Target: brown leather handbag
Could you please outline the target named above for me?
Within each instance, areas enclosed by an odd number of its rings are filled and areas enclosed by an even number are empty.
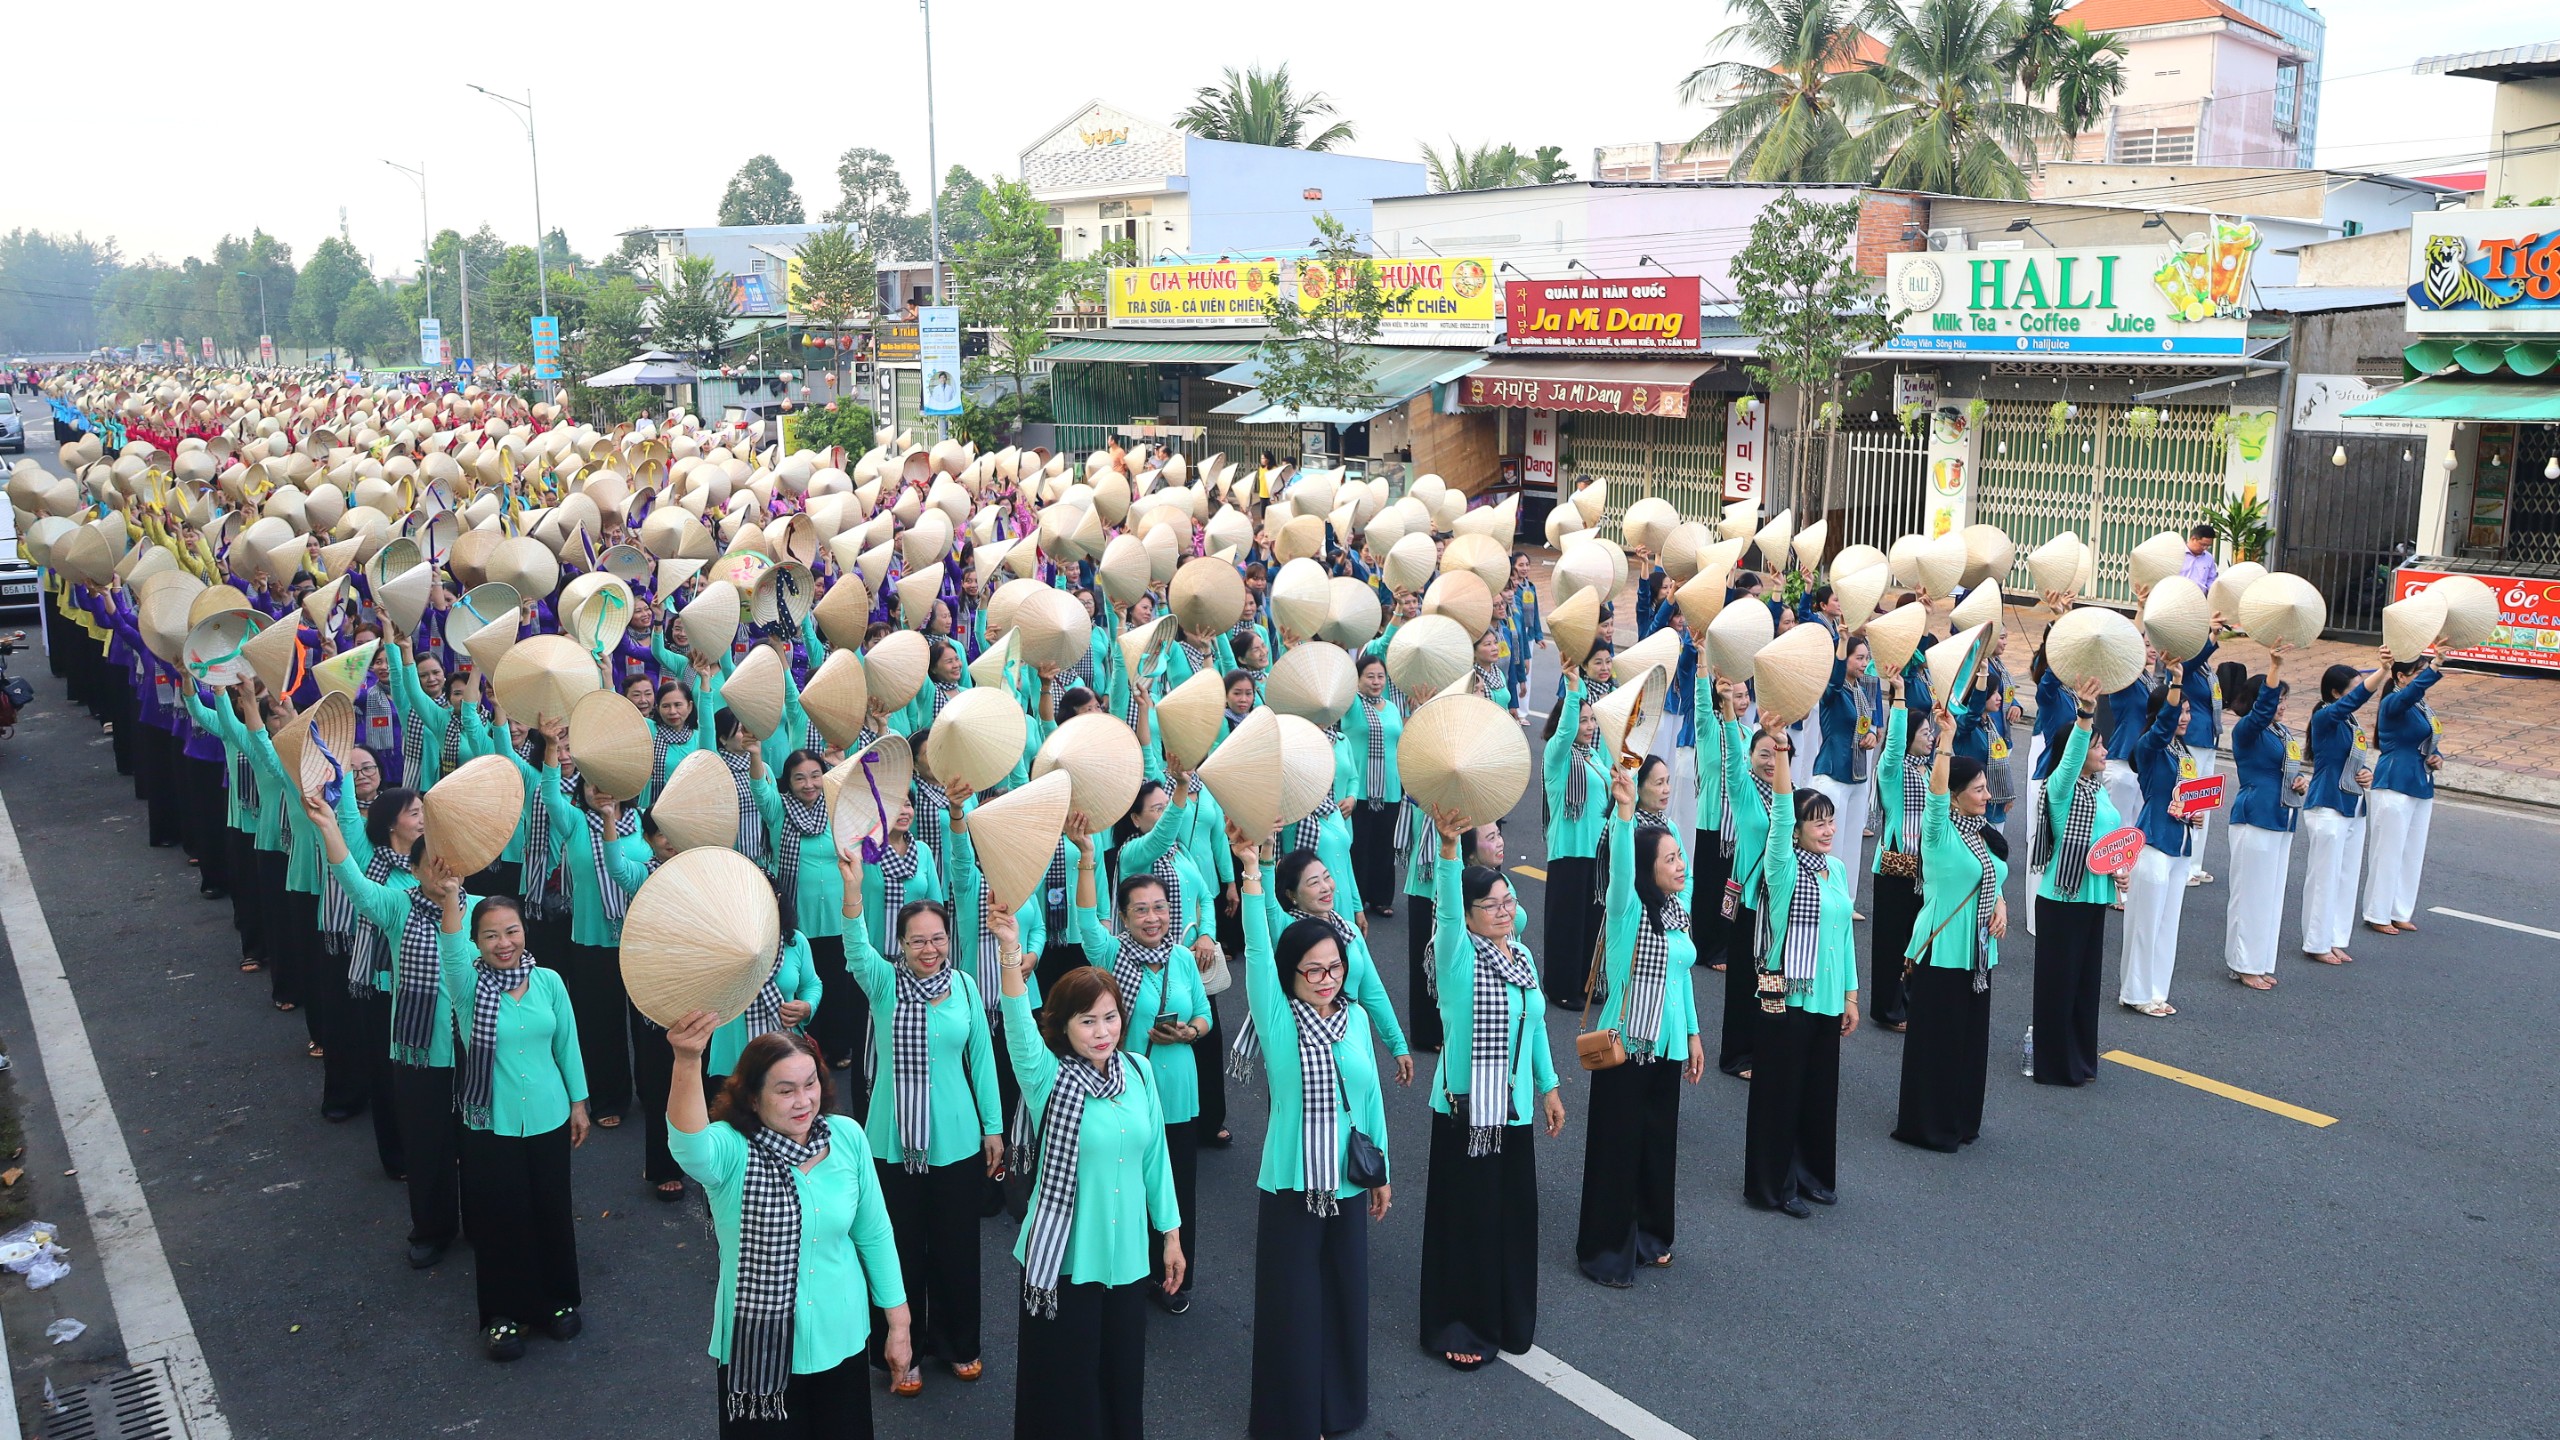
[[[1594,1071],[1615,1068],[1625,1063],[1628,1058],[1619,1032],[1614,1029],[1582,1029],[1575,1042],[1578,1062],[1583,1070]],[[1584,1008],[1578,1025],[1589,1025],[1590,1012],[1603,962],[1601,945],[1596,947],[1587,976]]]

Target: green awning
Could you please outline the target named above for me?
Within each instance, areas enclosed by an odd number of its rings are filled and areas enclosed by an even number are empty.
[[[2348,417],[2433,419],[2517,422],[2560,422],[2560,385],[2437,377],[2415,380],[2385,392],[2345,412]]]
[[[1485,366],[1488,358],[1474,351],[1419,347],[1360,346],[1367,379],[1364,399],[1350,407],[1312,407],[1301,411],[1271,404],[1256,387],[1214,406],[1212,413],[1238,416],[1243,425],[1358,424],[1397,407],[1434,386],[1450,382]],[[1208,377],[1221,384],[1256,385],[1264,369],[1257,357]]]
[[[2485,335],[2467,339],[2453,336],[2423,338],[2404,348],[2404,356],[2411,368],[2422,374],[2435,374],[2457,367],[2472,374],[2486,376],[2510,373],[2530,378],[2540,376],[2560,363],[2560,344],[2548,339],[2522,339]]]
[[[1161,340],[1126,338],[1126,332],[1109,336],[1080,336],[1057,340],[1034,357],[1049,362],[1089,362],[1131,364],[1196,364],[1228,366],[1253,357],[1258,348],[1259,329],[1251,334],[1235,338],[1199,339],[1169,337]]]

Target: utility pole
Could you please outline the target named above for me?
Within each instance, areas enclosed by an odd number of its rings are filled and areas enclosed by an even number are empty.
[[[468,275],[469,253],[467,242],[457,248],[457,270],[460,287],[460,319],[462,334],[461,356],[467,359],[471,357],[470,324],[468,301]]]
[[[431,246],[429,234],[426,170],[423,159],[416,168],[385,159],[383,163],[411,177],[418,187],[421,201],[421,276],[425,286],[425,306],[428,314],[433,316]]]
[[[241,278],[252,278],[257,284],[260,301],[261,329],[262,338],[272,337],[272,330],[268,320],[268,313],[263,273],[243,271],[234,273]]]
[[[470,83],[469,88],[522,113],[518,116],[526,129],[530,156],[536,226],[536,250],[540,314],[552,314],[548,302],[546,249],[547,233],[543,224],[539,175],[539,165],[532,94],[530,87],[521,101]]]
[[[932,276],[934,304],[941,305],[944,297],[943,286],[939,194],[942,184],[936,149],[936,142],[930,16],[930,0],[919,0],[924,20],[924,71],[927,96],[928,144],[928,181]]]

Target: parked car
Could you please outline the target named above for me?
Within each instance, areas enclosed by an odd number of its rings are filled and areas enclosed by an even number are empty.
[[[12,507],[0,506],[0,612],[33,611],[40,609],[40,581],[38,569],[20,553]]]
[[[19,411],[15,397],[5,391],[0,391],[0,448],[24,454],[27,448],[23,417]]]

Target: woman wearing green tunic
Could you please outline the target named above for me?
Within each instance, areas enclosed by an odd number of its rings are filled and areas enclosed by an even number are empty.
[[[1352,876],[1370,914],[1392,918],[1396,881],[1397,832],[1404,814],[1404,795],[1397,759],[1404,717],[1386,694],[1387,676],[1383,658],[1364,652],[1356,661],[1359,690],[1340,724],[1339,769],[1348,774],[1348,783],[1338,787],[1349,808],[1352,837]]]
[[[1111,973],[1084,965],[1062,977],[1035,1020],[1025,984],[1029,968],[1014,916],[997,911],[988,918],[999,945],[1006,1043],[1034,1129],[1033,1202],[1015,1249],[1026,1313],[1019,1323],[1014,1433],[1018,1440],[1059,1436],[1136,1437],[1144,1434],[1145,1308],[1139,1297],[1150,1276],[1150,1234],[1161,1234],[1162,1290],[1179,1291],[1187,1268],[1178,1232],[1182,1214],[1174,1193],[1155,1074],[1144,1058],[1121,1051],[1124,1011]]]
[[[892,963],[870,944],[862,920],[866,899],[854,856],[839,854],[850,975],[869,1001],[874,1052],[880,1059],[882,1082],[873,1087],[865,1129],[893,1227],[910,1306],[923,1305],[917,1351],[938,1357],[958,1380],[976,1381],[983,1373],[980,1321],[980,1216],[987,1183],[1003,1169],[1002,1117],[990,1028],[975,978],[956,968],[947,910],[936,900],[908,900],[894,919],[900,958]],[[891,1379],[895,1394],[913,1395],[922,1389],[921,1369],[912,1367]]]
[[[1542,766],[1547,813],[1547,869],[1544,944],[1546,956],[1545,991],[1552,1004],[1575,1009],[1582,1004],[1597,934],[1594,902],[1600,891],[1593,871],[1613,768],[1602,753],[1596,716],[1586,702],[1587,688],[1576,666],[1565,666],[1565,693],[1550,719]]]
[[[1805,1219],[1812,1213],[1807,1202],[1835,1203],[1839,1045],[1858,1025],[1852,881],[1846,864],[1831,852],[1839,824],[1829,796],[1811,790],[1796,798],[1782,729],[1771,722],[1777,761],[1771,776],[1771,813],[1792,817],[1792,824],[1770,824],[1756,870],[1764,878],[1759,907],[1770,917],[1771,939],[1764,962],[1754,966],[1755,1067],[1747,1115],[1745,1197],[1753,1205]]]
[[[834,1069],[844,1070],[856,1063],[865,1030],[863,997],[845,970],[844,896],[824,788],[824,763],[820,756],[804,749],[791,752],[781,766],[782,786],[760,777],[750,782],[755,803],[771,845],[768,868],[782,880],[783,930],[806,937],[812,962],[827,1000],[811,1030]],[[867,871],[863,883],[875,883]]]
[[[716,1094],[752,1040],[767,1033],[805,1034],[821,1006],[823,992],[804,937],[789,935],[779,945],[772,967],[757,994],[742,1013],[714,1031],[704,1057],[706,1098]]]
[[[700,1010],[668,1030],[676,1062],[668,1099],[672,1148],[707,1194],[721,1257],[709,1352],[718,1365],[719,1433],[726,1440],[758,1436],[866,1436],[872,1432],[865,1360],[872,1305],[885,1312],[884,1357],[895,1374],[912,1365],[909,1313],[890,1222],[864,1131],[851,1117],[829,1115],[828,1070],[806,1036],[767,1033],[748,1044],[714,1106],[705,1106],[701,1065],[718,1017]]]
[[[400,712],[403,780],[407,787],[422,793],[449,770],[459,765],[459,736],[453,727],[453,710],[447,702],[447,675],[441,660],[431,653],[422,661],[415,657],[414,638],[403,636],[389,652],[387,662],[394,699]]]
[[[1114,897],[1121,933],[1108,932],[1097,919],[1096,859],[1087,816],[1070,815],[1067,832],[1078,853],[1074,908],[1076,935],[1087,963],[1113,974],[1126,1018],[1124,1049],[1153,1062],[1160,1046],[1174,1048],[1154,1070],[1176,1200],[1185,1219],[1181,1232],[1183,1254],[1196,1258],[1198,1068],[1184,1052],[1210,1034],[1209,1007],[1193,955],[1176,932],[1169,888],[1151,870],[1123,877]],[[1157,1301],[1171,1314],[1186,1313],[1192,1301],[1190,1271],[1181,1286],[1160,1288]]]
[[[1906,983],[1909,1024],[1904,1047],[1896,1140],[1949,1153],[1978,1138],[1983,1112],[1989,1046],[1990,978],[2009,919],[2003,888],[2008,867],[2006,838],[1988,822],[1989,788],[1981,763],[1940,744],[1934,764],[1922,833],[1922,906],[1908,953],[1911,964]],[[1942,704],[1933,717],[1941,735],[1953,734],[1953,721]]]

